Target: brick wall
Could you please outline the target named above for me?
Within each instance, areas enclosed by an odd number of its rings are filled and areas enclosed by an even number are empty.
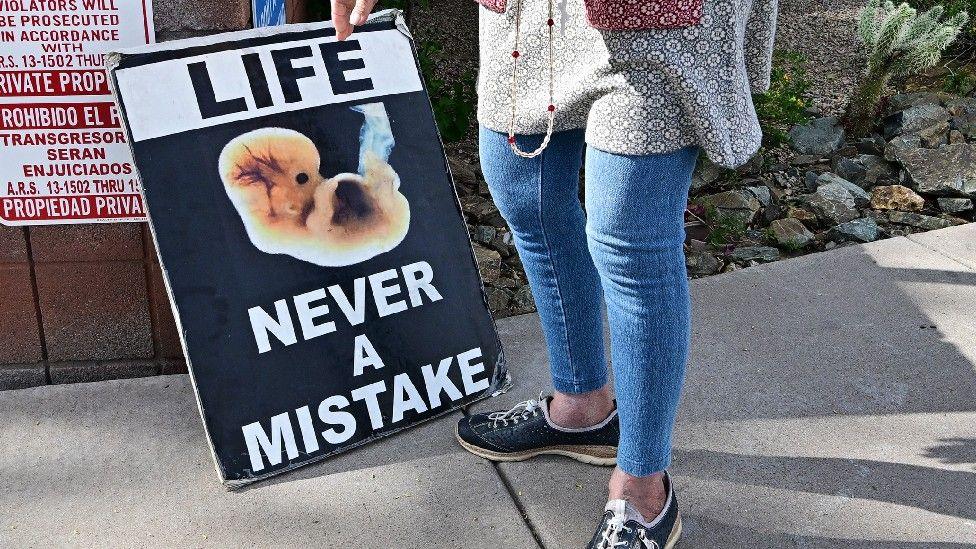
[[[22,388],[53,383],[65,383],[186,372],[180,345],[149,232],[145,224],[124,223],[16,228],[0,226],[0,389]],[[250,27],[250,0],[153,0],[157,41],[242,29]]]

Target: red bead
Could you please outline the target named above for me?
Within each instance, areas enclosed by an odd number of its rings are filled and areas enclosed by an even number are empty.
[[[516,50],[512,52],[512,57],[514,58],[518,58],[520,54],[518,50]]]
[[[550,112],[554,112],[555,110],[555,105],[551,104],[549,104],[548,107],[548,111]]]
[[[550,26],[550,27],[554,25],[554,21],[551,17],[547,22],[548,26]]]
[[[508,143],[513,144],[514,144],[516,140],[514,136],[509,136],[508,139]]]

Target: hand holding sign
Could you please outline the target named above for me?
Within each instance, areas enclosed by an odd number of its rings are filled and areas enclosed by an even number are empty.
[[[343,40],[352,34],[354,27],[365,23],[369,14],[377,2],[377,0],[331,0],[331,6],[332,18],[336,31],[338,40]]]

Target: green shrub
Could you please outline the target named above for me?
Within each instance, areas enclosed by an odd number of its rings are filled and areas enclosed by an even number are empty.
[[[790,126],[807,122],[810,118],[806,111],[809,105],[807,96],[811,83],[806,79],[805,62],[803,56],[795,52],[777,51],[774,54],[770,88],[766,93],[753,95],[753,99],[767,145],[776,146],[787,141],[787,131]]]
[[[963,96],[969,96],[976,88],[976,75],[972,71],[965,68],[952,69],[944,78],[943,83],[943,91],[952,94]]]
[[[703,205],[695,201],[689,209],[695,217],[704,222],[709,232],[705,240],[708,244],[720,248],[728,246],[733,246],[740,241],[748,226],[739,216],[729,213],[723,213],[713,205]]]
[[[935,65],[948,45],[952,43],[968,20],[968,13],[963,11],[944,18],[945,8],[938,4],[922,13],[905,3],[896,6],[891,0],[869,0],[859,15],[858,33],[868,52],[867,68],[863,74],[845,113],[845,122],[854,137],[868,134],[873,126],[883,92],[892,77],[915,74]]]
[[[971,14],[976,13],[976,0],[907,0],[908,4],[921,11],[927,10],[937,5],[942,6],[947,17],[952,17],[960,13],[966,13]],[[971,56],[976,52],[976,24],[969,22],[963,26],[959,35],[956,40],[954,49],[959,48],[961,53],[966,53]]]
[[[425,41],[418,46],[418,57],[422,73],[424,74],[428,92],[431,100],[437,125],[442,138],[446,142],[454,142],[462,140],[468,132],[476,103],[476,79],[473,71],[468,70],[452,83],[447,82],[438,76],[436,68],[439,61],[442,57],[442,45],[432,41]]]

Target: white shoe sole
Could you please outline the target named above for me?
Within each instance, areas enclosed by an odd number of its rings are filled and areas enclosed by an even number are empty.
[[[460,445],[466,450],[473,454],[495,462],[518,462],[542,455],[555,455],[564,456],[586,464],[601,466],[612,466],[616,464],[616,447],[593,445],[571,445],[551,446],[520,452],[502,453],[492,451],[469,444],[460,437],[456,427],[455,434]]]
[[[680,513],[676,515],[676,519],[674,525],[666,543],[664,549],[672,549],[677,543],[679,539],[682,532],[682,521]]]

